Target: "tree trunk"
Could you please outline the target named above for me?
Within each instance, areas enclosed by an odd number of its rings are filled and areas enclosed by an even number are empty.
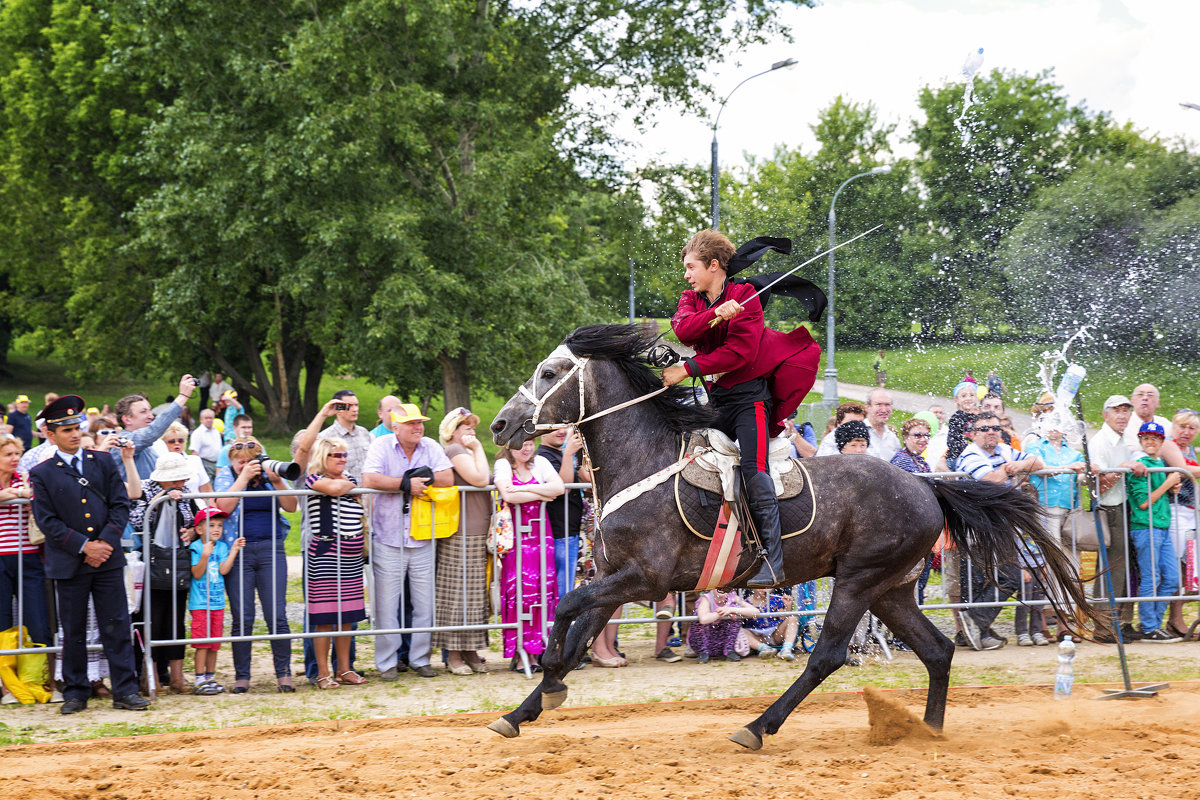
[[[469,408],[471,402],[469,369],[466,355],[452,356],[442,354],[437,357],[443,369],[444,407],[447,411],[458,407]]]
[[[325,398],[320,397],[320,382],[323,376],[325,361],[323,350],[314,345],[310,345],[305,358],[305,383],[303,399],[303,418],[295,423],[296,427],[306,426],[323,404]]]

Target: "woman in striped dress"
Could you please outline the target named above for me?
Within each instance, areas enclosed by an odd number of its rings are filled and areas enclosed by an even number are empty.
[[[366,619],[363,582],[364,510],[360,497],[347,494],[359,486],[356,478],[344,473],[348,455],[347,444],[341,439],[332,437],[315,442],[308,468],[306,487],[322,494],[306,497],[311,536],[306,556],[306,586],[308,615],[316,631],[352,630],[355,623]],[[350,664],[351,636],[313,638],[318,674],[316,684],[319,689],[333,689],[344,683],[356,685],[367,683],[367,679],[352,670],[343,671],[335,679],[330,673],[329,657],[330,639],[334,639],[337,661],[341,666]]]

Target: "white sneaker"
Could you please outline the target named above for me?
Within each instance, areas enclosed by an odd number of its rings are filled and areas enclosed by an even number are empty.
[[[690,646],[685,644],[683,649],[683,653],[684,657],[689,658],[697,658],[697,654]]]

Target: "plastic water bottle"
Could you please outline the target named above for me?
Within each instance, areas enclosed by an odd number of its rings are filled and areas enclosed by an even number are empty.
[[[1058,648],[1058,665],[1055,683],[1054,696],[1056,700],[1064,700],[1069,699],[1072,691],[1074,674],[1073,663],[1077,648],[1069,635],[1064,637]]]
[[[983,58],[984,48],[981,47],[976,50],[968,53],[961,70],[963,77],[968,81],[972,80],[983,64]]]
[[[1056,391],[1056,409],[1067,410],[1072,403],[1079,387],[1087,372],[1083,366],[1072,363],[1064,373]]]

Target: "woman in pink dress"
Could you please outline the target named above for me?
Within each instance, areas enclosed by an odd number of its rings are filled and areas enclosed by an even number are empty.
[[[502,622],[509,624],[517,622],[517,580],[521,581],[522,611],[531,612],[534,619],[523,628],[522,647],[528,654],[539,655],[544,652],[546,631],[542,624],[543,614],[540,599],[543,583],[542,562],[546,553],[544,583],[546,591],[545,618],[551,621],[558,601],[552,532],[544,522],[544,503],[564,494],[564,484],[557,472],[545,458],[535,455],[536,444],[532,439],[516,450],[501,447],[494,471],[494,481],[502,499],[508,504],[513,516],[516,539],[514,549],[502,556],[500,580]],[[517,630],[504,630],[504,656],[513,659],[516,653]],[[521,559],[518,574],[518,551]],[[530,530],[521,533],[526,524]]]

